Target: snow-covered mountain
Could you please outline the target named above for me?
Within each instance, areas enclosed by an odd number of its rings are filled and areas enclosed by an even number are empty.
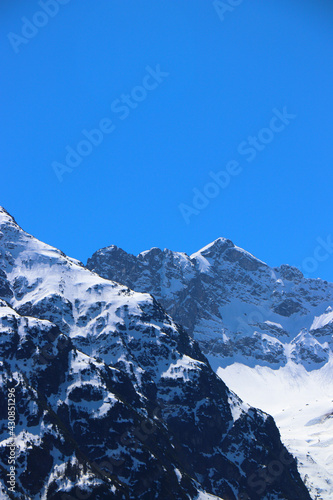
[[[298,269],[288,265],[272,268],[225,238],[220,238],[192,255],[154,248],[134,256],[113,245],[99,250],[88,260],[87,267],[104,277],[127,285],[135,290],[152,294],[172,316],[176,322],[182,324],[190,335],[196,339],[211,365],[233,390],[240,394],[244,400],[269,412],[276,418],[285,443],[299,459],[299,469],[313,497],[324,500],[333,499],[333,405],[332,360],[333,340],[333,284],[319,279],[306,279]],[[313,399],[316,394],[320,394],[322,405],[315,405]],[[290,434],[297,428],[298,438]],[[280,413],[288,408],[289,413]]]
[[[189,257],[185,254],[154,248],[135,257],[114,246],[97,251],[88,261],[87,267],[104,277],[128,285],[133,289],[153,294],[178,323],[183,325],[192,336],[199,341],[204,352],[217,357],[219,366],[227,366],[236,360],[249,365],[254,364],[279,367],[291,360],[302,364],[309,369],[319,368],[328,361],[333,347],[333,284],[321,280],[306,279],[298,269],[285,265],[275,268],[270,267],[247,252],[237,247],[229,240],[220,238]]]
[[[4,498],[40,500],[90,499],[208,499],[237,500],[245,499],[296,500],[310,498],[297,470],[296,462],[283,445],[273,419],[268,415],[242,402],[213,371],[198,345],[171,317],[150,294],[134,292],[126,286],[103,278],[85,268],[81,263],[25,233],[5,210],[0,207],[0,335],[1,367],[0,444],[1,494]],[[9,492],[5,477],[8,466],[7,390],[15,385],[16,394],[16,491]]]

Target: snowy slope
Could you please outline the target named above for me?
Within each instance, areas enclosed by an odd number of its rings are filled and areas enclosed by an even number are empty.
[[[0,300],[1,400],[5,402],[7,386],[10,380],[17,385],[17,401],[18,489],[25,499],[62,500],[64,493],[95,498],[165,499],[170,498],[185,499],[210,495],[227,500],[235,500],[245,495],[256,500],[262,496],[248,478],[267,468],[284,454],[288,463],[277,480],[265,482],[265,499],[296,500],[309,498],[297,471],[296,463],[282,445],[278,431],[272,418],[242,402],[214,373],[196,342],[171,318],[151,295],[134,292],[125,286],[102,278],[87,269],[80,263],[25,233],[5,210],[0,209]],[[6,470],[6,408],[3,404],[0,408],[1,441],[0,446],[0,467]]]
[[[303,479],[310,490],[313,498],[324,500],[333,500],[333,360],[324,367],[310,372],[305,370],[303,366],[291,362],[277,370],[266,367],[259,367],[251,368],[242,364],[235,363],[225,368],[218,369],[218,373],[230,388],[238,393],[241,398],[273,415],[281,433],[282,440],[289,450],[298,457],[298,466]]]

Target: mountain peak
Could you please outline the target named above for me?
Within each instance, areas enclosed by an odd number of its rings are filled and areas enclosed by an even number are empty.
[[[237,263],[244,269],[248,271],[256,270],[261,266],[266,266],[268,265],[245,250],[237,246],[229,239],[220,237],[190,256],[190,258],[201,262],[205,261],[206,265],[205,270],[209,264],[206,259],[210,258],[217,263],[221,262],[222,260],[231,263]]]
[[[235,247],[234,243],[230,240],[223,237],[220,237],[215,240],[190,256],[191,259],[194,258],[200,254],[200,255],[204,255],[206,257],[212,256],[216,254],[221,254],[228,248],[230,248]]]
[[[13,216],[10,215],[10,214],[4,207],[0,206],[0,226],[4,226],[10,224],[8,225],[13,225],[17,226],[17,224]]]
[[[97,253],[100,255],[109,255],[109,254],[121,256],[125,256],[132,255],[130,254],[121,248],[115,245],[111,245],[101,249],[96,252]]]
[[[148,255],[154,257],[158,256],[162,256],[163,252],[159,247],[153,247],[148,250],[143,251],[138,254],[138,258],[139,257],[141,256],[143,258],[147,256]]]

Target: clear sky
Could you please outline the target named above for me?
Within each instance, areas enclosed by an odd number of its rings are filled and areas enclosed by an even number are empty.
[[[225,236],[274,267],[286,263],[303,267],[306,274],[333,281],[332,174],[333,160],[333,10],[327,0],[226,0],[217,4],[209,0],[99,0],[95,2],[84,0],[2,0],[0,46],[2,63],[1,82],[1,205],[11,212],[23,228],[40,239],[83,261],[99,248],[115,244],[134,254],[154,246],[192,253],[220,236]]]

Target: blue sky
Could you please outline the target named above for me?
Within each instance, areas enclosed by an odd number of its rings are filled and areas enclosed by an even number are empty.
[[[327,2],[291,0],[244,0],[224,12],[211,1],[100,0],[96,2],[68,0],[46,1],[4,0],[0,8],[2,19],[0,46],[3,70],[1,74],[1,107],[4,126],[1,135],[1,203],[28,232],[84,262],[99,247],[115,244],[134,254],[154,246],[192,253],[220,236],[227,237],[274,267],[285,262],[302,267],[305,274],[333,281],[332,215],[333,46],[332,9]]]

